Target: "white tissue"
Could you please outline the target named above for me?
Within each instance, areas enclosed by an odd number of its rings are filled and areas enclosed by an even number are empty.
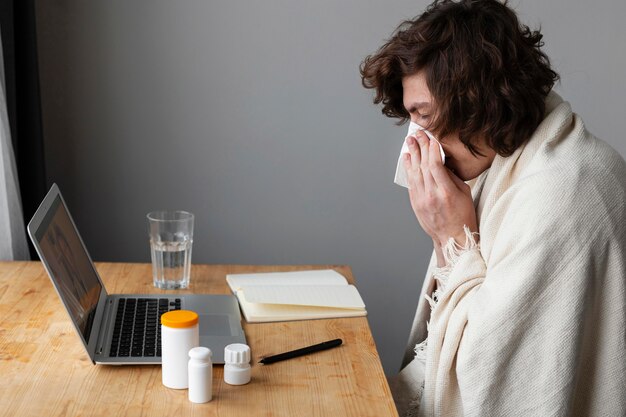
[[[422,131],[432,140],[436,141],[439,146],[442,162],[446,163],[445,162],[445,154],[440,142],[432,135],[432,133],[425,129],[420,125],[410,121],[407,136],[405,137],[398,161],[394,181],[398,185],[408,188],[408,182],[406,170],[404,169],[403,155],[410,152],[406,142],[406,137],[414,135],[418,131]]]

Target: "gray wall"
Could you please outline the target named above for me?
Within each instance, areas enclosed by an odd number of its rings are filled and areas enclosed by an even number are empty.
[[[369,311],[369,320],[387,374],[397,371],[432,245],[412,214],[405,190],[392,183],[397,157],[406,129],[383,117],[371,103],[371,92],[362,89],[357,67],[364,56],[375,51],[401,20],[417,15],[426,5],[425,1],[220,1],[98,1],[65,0],[37,2],[37,17],[48,181],[59,183],[95,261],[149,261],[144,215],[152,208],[183,208],[197,214],[193,261],[197,263],[296,264],[350,264]],[[584,117],[591,130],[626,155],[624,106],[626,62],[622,18],[626,13],[622,0],[603,0],[592,9],[585,1],[527,1],[513,2],[526,22],[544,27],[546,49],[564,80],[558,89]]]

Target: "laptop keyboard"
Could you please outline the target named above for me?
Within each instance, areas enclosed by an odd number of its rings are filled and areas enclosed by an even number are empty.
[[[110,348],[109,357],[161,357],[161,326],[160,317],[163,313],[181,309],[181,298],[170,299],[164,298],[159,299],[139,298],[120,298],[118,304],[113,335]]]

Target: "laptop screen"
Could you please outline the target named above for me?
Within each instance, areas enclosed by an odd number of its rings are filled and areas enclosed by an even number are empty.
[[[87,345],[97,305],[102,287],[87,253],[72,222],[65,206],[60,197],[56,196],[54,201],[36,232],[35,237],[39,244],[42,256],[48,264],[49,272],[62,299],[73,321],[81,333]]]

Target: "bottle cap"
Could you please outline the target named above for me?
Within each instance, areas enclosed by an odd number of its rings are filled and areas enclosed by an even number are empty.
[[[241,365],[250,363],[250,349],[248,345],[238,343],[226,345],[224,353],[225,363],[228,364]]]
[[[212,356],[212,353],[210,349],[205,347],[195,347],[191,349],[190,348],[189,354],[188,352],[190,358],[205,361],[209,360]]]
[[[161,322],[164,326],[172,328],[188,328],[193,326],[198,323],[198,314],[192,311],[184,310],[174,310],[163,314],[161,317]]]

